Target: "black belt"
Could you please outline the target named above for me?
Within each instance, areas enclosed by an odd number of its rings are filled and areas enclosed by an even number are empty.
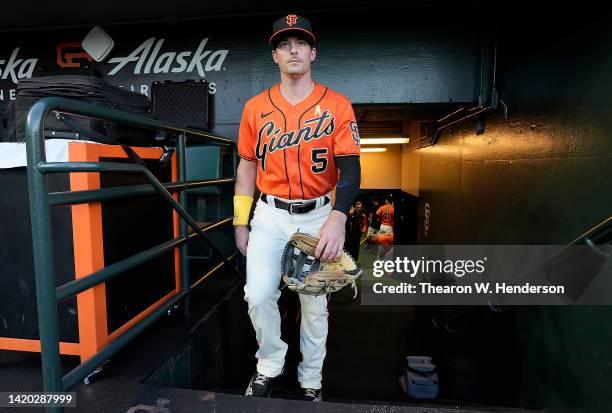
[[[277,198],[274,198],[274,203],[275,207],[281,209],[285,210],[291,214],[299,214],[306,213],[316,208],[317,201],[315,200],[302,201],[292,202],[286,202],[281,200]],[[267,195],[262,193],[260,198],[263,202],[267,203]],[[330,202],[330,198],[327,196],[325,196],[325,200],[322,206],[326,205]]]

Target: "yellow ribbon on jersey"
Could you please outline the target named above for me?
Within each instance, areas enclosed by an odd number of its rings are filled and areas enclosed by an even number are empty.
[[[245,195],[235,195],[233,199],[234,209],[233,225],[248,225],[251,207],[253,202],[253,197]]]

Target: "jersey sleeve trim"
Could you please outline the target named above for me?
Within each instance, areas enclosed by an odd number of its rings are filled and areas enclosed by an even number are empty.
[[[242,155],[239,151],[237,152],[239,156],[240,157],[244,159],[249,161],[253,161],[257,162],[258,160],[256,158],[252,158]]]

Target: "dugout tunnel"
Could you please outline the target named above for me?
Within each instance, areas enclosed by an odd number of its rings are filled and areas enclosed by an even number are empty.
[[[362,153],[362,199],[391,192],[396,200],[397,244],[568,244],[612,216],[612,145],[610,115],[612,29],[607,12],[576,4],[561,10],[526,2],[490,5],[483,2],[378,2],[340,2],[333,7],[315,0],[291,10],[312,20],[320,42],[312,78],[346,95],[352,100],[363,138],[405,137],[408,143],[380,145],[386,152]],[[367,411],[378,407],[396,411],[424,408],[500,411],[605,412],[612,406],[608,388],[612,382],[610,360],[612,313],[609,306],[508,306],[500,309],[444,306],[367,306],[344,291],[331,296],[329,332],[323,384],[328,411]],[[14,97],[16,82],[40,72],[68,70],[70,65],[96,68],[109,83],[147,94],[154,81],[204,79],[209,83],[209,132],[235,139],[244,101],[278,81],[278,74],[265,41],[272,20],[288,11],[285,4],[193,4],[115,6],[96,4],[85,10],[60,1],[61,13],[40,1],[17,3],[0,18],[3,42],[0,52],[0,107]],[[243,280],[226,270],[204,280],[191,296],[192,315],[184,318],[182,303],[108,361],[90,383],[74,387],[81,401],[76,410],[125,411],[137,405],[155,406],[165,399],[172,411],[196,409],[203,402],[231,411],[281,411],[307,409],[296,400],[296,368],[299,360],[298,309],[297,297],[284,290],[280,300],[284,339],[288,342],[287,369],[273,392],[274,400],[254,401],[240,396],[255,366],[256,343],[242,296]],[[438,367],[440,395],[432,401],[407,400],[398,383],[407,355],[430,355]],[[1,349],[0,391],[31,391],[41,386],[40,360],[36,354]],[[11,279],[15,264],[14,241],[3,234],[2,271],[4,294],[17,295],[30,305],[28,331],[36,334],[34,286],[18,284]],[[231,187],[192,193],[187,207],[193,216],[212,221],[229,214]],[[114,40],[116,46],[105,62],[90,61],[76,45],[94,25],[101,25]],[[192,164],[218,165],[197,178],[221,178],[233,175],[230,157],[194,147]],[[214,259],[210,250],[195,245],[189,250],[191,276],[206,273]],[[7,337],[22,310],[4,304],[0,336]],[[12,167],[0,173],[10,188],[26,184]],[[228,252],[232,247],[231,233],[220,231],[218,241]],[[78,357],[63,355],[64,369],[79,364]],[[610,244],[610,233],[606,225],[597,243]],[[115,318],[124,319],[127,309],[114,308]],[[8,192],[2,195],[5,207],[15,201]],[[145,226],[149,215],[143,206],[139,214]],[[177,55],[188,53],[183,66]],[[361,259],[373,259],[364,251]]]

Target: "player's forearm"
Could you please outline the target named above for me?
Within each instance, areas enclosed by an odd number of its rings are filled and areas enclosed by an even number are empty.
[[[255,187],[257,167],[257,163],[248,161],[241,159],[237,169],[237,173],[235,187],[235,195],[253,196],[255,191]]]

